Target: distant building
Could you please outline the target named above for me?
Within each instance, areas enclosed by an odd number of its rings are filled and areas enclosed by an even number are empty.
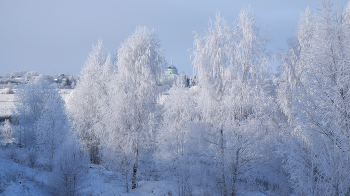
[[[172,60],[170,65],[166,68],[165,75],[166,76],[161,77],[159,81],[159,85],[169,85],[171,86],[175,84],[183,84],[186,86],[188,86],[187,81],[187,76],[182,71],[179,76],[179,74],[177,68],[174,66]]]
[[[177,75],[178,75],[178,71],[176,67],[175,67],[172,62],[171,60],[171,65],[168,66],[165,73],[166,77],[168,77],[174,74]]]

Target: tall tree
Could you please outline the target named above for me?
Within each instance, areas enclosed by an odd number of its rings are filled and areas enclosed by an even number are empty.
[[[201,113],[205,122],[209,123],[213,130],[213,134],[217,135],[216,141],[211,141],[214,143],[218,142],[219,154],[220,155],[218,163],[220,166],[220,185],[221,195],[227,195],[226,171],[225,158],[224,123],[224,118],[228,115],[223,112],[225,112],[224,97],[229,91],[228,89],[231,88],[231,74],[229,68],[232,49],[232,31],[229,27],[224,19],[218,14],[216,16],[216,21],[209,20],[209,26],[208,33],[203,37],[196,35],[194,43],[195,48],[193,52],[194,59],[193,62],[194,69],[198,78],[198,83],[201,88],[201,101],[199,101],[200,106],[203,110]]]
[[[113,88],[114,93],[112,96],[114,102],[110,105],[113,109],[113,116],[109,119],[115,119],[105,124],[113,127],[109,128],[109,140],[106,144],[110,150],[112,156],[120,156],[120,160],[127,159],[122,163],[132,165],[132,189],[136,188],[137,182],[137,174],[140,156],[144,155],[149,144],[148,142],[152,131],[149,126],[150,120],[150,114],[154,112],[157,97],[159,93],[158,86],[159,77],[164,67],[164,58],[160,46],[160,42],[155,32],[150,30],[146,27],[137,27],[134,33],[130,36],[125,41],[118,50],[118,57],[117,66],[118,68],[117,81]]]
[[[267,38],[259,34],[258,29],[253,25],[255,18],[251,9],[241,11],[238,21],[233,27],[228,26],[225,20],[217,14],[216,21],[210,21],[207,34],[203,36],[196,36],[194,43],[195,47],[193,53],[194,58],[193,63],[195,72],[198,77],[198,84],[200,88],[199,108],[201,108],[201,119],[210,126],[211,131],[203,134],[211,144],[212,148],[212,153],[217,162],[212,164],[218,165],[219,173],[219,185],[220,195],[236,195],[238,192],[237,183],[243,179],[248,180],[246,176],[255,166],[259,157],[257,148],[266,135],[267,123],[264,123],[264,106],[268,99],[264,99],[263,84],[263,80],[267,77],[269,52],[266,50]]]
[[[68,101],[68,110],[73,119],[73,126],[77,133],[77,134],[88,150],[91,162],[98,165],[100,161],[100,154],[99,150],[100,140],[99,135],[103,128],[101,124],[103,117],[106,104],[108,104],[107,85],[111,77],[113,77],[115,71],[112,65],[111,56],[107,55],[107,59],[102,47],[102,41],[98,41],[97,45],[93,47],[93,50],[90,54],[81,73],[80,78],[76,87]]]
[[[35,123],[36,145],[40,150],[40,155],[44,158],[48,158],[48,164],[51,169],[52,167],[54,156],[61,145],[67,138],[67,134],[69,130],[69,123],[66,114],[65,108],[65,104],[62,98],[57,89],[53,89],[48,91],[45,97],[44,104],[45,105],[41,112],[40,116]]]
[[[349,157],[349,143],[347,139],[349,135],[349,110],[349,95],[348,90],[350,73],[349,68],[349,22],[347,10],[343,13],[334,11],[330,3],[325,2],[319,7],[319,11],[312,16],[308,8],[301,18],[298,34],[298,39],[300,47],[300,54],[289,68],[283,64],[283,75],[288,76],[283,83],[294,84],[293,94],[287,102],[293,112],[291,117],[295,127],[290,135],[290,144],[287,150],[286,165],[287,170],[290,174],[291,181],[294,186],[296,194],[305,195],[349,195],[350,180],[346,174],[350,169],[348,165]]]
[[[175,86],[169,90],[169,95],[164,95],[162,103],[162,113],[163,121],[160,130],[157,134],[157,141],[158,149],[156,155],[158,163],[162,169],[162,176],[167,177],[169,176],[174,177],[175,175],[178,185],[179,195],[183,196],[191,194],[191,191],[193,182],[191,176],[194,172],[190,170],[193,161],[190,160],[198,158],[192,152],[198,153],[201,150],[194,144],[198,142],[193,136],[198,129],[192,129],[191,124],[198,116],[196,113],[197,110],[195,100],[189,94],[188,89],[179,86]]]
[[[35,144],[35,123],[38,119],[45,105],[44,101],[46,97],[48,91],[51,91],[53,88],[50,84],[44,77],[40,77],[41,79],[36,82],[32,82],[27,84],[20,85],[15,95],[16,105],[15,112],[16,116],[16,120],[18,121],[17,135],[20,147],[33,147]]]

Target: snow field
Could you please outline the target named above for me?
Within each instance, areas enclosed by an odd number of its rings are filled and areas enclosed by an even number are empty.
[[[4,94],[0,93],[0,116],[8,116],[12,115],[13,111],[15,108],[15,94]],[[68,98],[70,94],[74,89],[62,89],[59,91],[64,101],[66,101]]]
[[[92,166],[89,170],[88,178],[84,187],[82,190],[82,195],[89,195],[110,196],[114,195],[123,196],[150,196],[177,195],[176,188],[176,182],[166,181],[139,181],[137,189],[131,189],[127,194],[123,180],[123,176],[118,173],[115,173],[107,170],[100,166]],[[52,196],[51,189],[49,185],[49,179],[52,173],[39,168],[30,168],[6,159],[0,158],[0,196]]]
[[[176,182],[166,181],[142,181],[138,182],[138,187],[135,189],[130,189],[128,194],[126,191],[124,177],[119,173],[112,172],[107,170],[102,167],[98,166],[93,166],[89,170],[89,177],[86,188],[84,188],[84,192],[93,195],[107,195],[130,196],[160,196],[177,195],[176,188]]]
[[[12,114],[12,110],[15,108],[15,104],[14,99],[15,95],[13,94],[1,94],[0,92],[0,116],[8,116]]]
[[[52,195],[49,193],[49,189],[47,189],[49,173],[45,171],[41,170],[32,169],[28,167],[22,165],[5,159],[0,158],[0,196],[31,196],[48,195]]]

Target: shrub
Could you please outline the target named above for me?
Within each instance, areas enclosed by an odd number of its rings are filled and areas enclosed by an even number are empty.
[[[6,88],[2,90],[1,94],[14,94],[14,91],[13,90],[9,88]]]
[[[86,178],[88,170],[89,158],[87,153],[81,150],[80,146],[72,142],[64,144],[58,153],[55,157],[53,168],[53,172],[50,181],[55,195],[60,195],[71,196],[82,195],[80,191],[84,186],[84,182]]]

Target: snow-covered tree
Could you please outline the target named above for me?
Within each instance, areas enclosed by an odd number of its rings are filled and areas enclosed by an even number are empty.
[[[9,120],[7,118],[4,123],[1,127],[1,135],[3,139],[3,143],[5,144],[11,142],[12,138],[14,137],[14,133],[13,128],[11,125]]]
[[[349,95],[348,90],[350,73],[349,68],[349,57],[350,51],[349,23],[347,8],[344,13],[333,11],[331,4],[324,2],[317,13],[312,15],[308,8],[301,18],[298,33],[298,42],[300,50],[298,55],[290,54],[285,57],[293,60],[288,64],[283,62],[282,67],[283,84],[280,91],[292,91],[291,96],[280,100],[285,100],[284,111],[290,111],[288,116],[292,119],[294,128],[290,133],[286,150],[286,168],[289,173],[296,194],[301,195],[348,195],[350,182],[347,174],[350,170],[348,162],[350,157],[349,152],[349,128],[348,121]]]
[[[17,142],[18,140],[20,146],[25,147],[31,147],[35,145],[35,123],[39,118],[42,111],[45,106],[44,100],[48,92],[52,91],[54,89],[50,85],[46,80],[43,79],[36,82],[37,83],[31,82],[27,84],[20,85],[18,89],[15,94],[15,102],[16,106],[14,111],[18,125],[16,132],[17,138]]]
[[[152,128],[150,128],[150,114],[155,113],[155,106],[157,97],[159,93],[158,86],[159,77],[164,66],[164,58],[160,46],[160,42],[155,32],[150,30],[146,27],[137,27],[135,31],[121,46],[118,50],[118,62],[117,60],[118,73],[116,77],[116,81],[113,85],[110,106],[113,112],[108,118],[106,115],[107,124],[107,129],[108,140],[103,142],[108,153],[106,159],[113,159],[118,161],[122,168],[128,168],[126,175],[132,170],[132,189],[136,188],[137,182],[137,174],[141,157],[146,157],[150,155],[145,153],[149,151],[150,146],[149,139],[152,138]]]
[[[76,84],[76,80],[74,76],[70,76],[69,78],[70,86],[73,90],[74,89]]]
[[[27,72],[28,71],[15,71],[11,73],[10,76],[17,77],[22,77],[23,78]]]
[[[307,8],[304,13],[302,13],[300,17],[300,21],[298,29],[297,36],[292,42],[289,42],[289,48],[287,52],[281,53],[281,63],[279,67],[280,76],[279,80],[281,80],[279,85],[278,92],[278,101],[280,106],[283,111],[288,117],[289,121],[293,121],[295,113],[293,113],[293,109],[291,103],[295,95],[297,89],[302,85],[303,77],[303,73],[305,72],[306,60],[306,54],[308,53],[310,46],[310,42],[313,36],[314,32],[314,23],[315,19],[314,16],[309,8]]]
[[[69,123],[66,115],[65,108],[65,104],[62,98],[57,89],[52,89],[51,91],[47,91],[44,102],[44,107],[41,112],[40,116],[35,123],[36,145],[40,151],[40,155],[44,158],[48,158],[48,163],[51,169],[52,165],[54,156],[56,154],[57,150],[67,138],[67,134],[69,129]]]
[[[195,100],[190,95],[187,88],[175,86],[169,90],[169,95],[164,95],[163,106],[163,112],[162,114],[163,118],[162,125],[157,135],[157,141],[158,149],[155,156],[157,159],[158,165],[160,165],[162,170],[162,176],[165,177],[171,176],[177,179],[179,195],[188,195],[191,191],[191,185],[196,183],[191,182],[194,176],[194,171],[190,169],[193,162],[189,159],[196,159],[195,153],[190,152],[198,152],[199,150],[195,144],[195,139],[191,137],[197,129],[192,129],[191,123],[193,122],[198,115],[196,115],[196,105]]]
[[[212,127],[214,136],[216,141],[210,141],[218,144],[219,157],[217,157],[218,160],[220,181],[219,183],[222,196],[223,195],[227,195],[227,190],[225,160],[225,150],[224,131],[223,127],[225,122],[226,114],[224,114],[225,105],[223,100],[226,93],[228,93],[231,86],[231,76],[229,68],[232,49],[232,30],[221,16],[217,13],[215,21],[210,20],[207,34],[203,36],[195,36],[193,56],[194,57],[193,64],[195,72],[198,78],[198,84],[201,89],[200,99],[199,104],[203,111],[201,113],[203,120],[207,122]]]
[[[209,152],[215,159],[211,164],[217,166],[218,171],[217,182],[218,194],[225,195],[234,195],[238,194],[239,189],[236,183],[247,182],[252,179],[252,176],[247,176],[256,166],[261,158],[261,152],[259,147],[262,143],[270,130],[268,126],[269,119],[266,119],[265,107],[269,104],[264,92],[264,81],[267,76],[269,53],[266,49],[268,39],[260,34],[257,28],[253,25],[255,18],[251,10],[242,9],[238,21],[233,27],[229,26],[224,19],[217,14],[215,21],[210,21],[207,33],[203,36],[196,36],[194,43],[193,58],[193,64],[195,72],[198,78],[198,84],[200,88],[199,99],[198,103],[201,110],[201,119],[210,127],[209,132],[203,132],[202,134],[210,144]]]
[[[37,75],[38,77],[38,73],[34,71],[30,71],[32,72],[27,72],[25,75],[25,79],[28,81],[33,80]]]
[[[99,147],[100,143],[99,134],[102,130],[101,125],[101,121],[103,117],[104,111],[107,107],[104,106],[108,105],[107,86],[114,75],[114,71],[110,55],[106,56],[103,51],[102,45],[102,41],[99,41],[97,45],[93,47],[93,50],[90,54],[81,73],[79,81],[68,101],[68,109],[73,119],[73,126],[79,136],[88,150],[91,162],[95,164],[98,164],[100,160],[100,156]]]
[[[53,167],[53,172],[50,179],[50,184],[55,195],[69,196],[73,196],[84,195],[81,191],[82,188],[84,188],[84,183],[87,179],[88,168],[89,162],[89,156],[87,152],[83,151],[79,144],[71,139],[67,140],[59,150],[59,152],[55,155],[55,159]]]

